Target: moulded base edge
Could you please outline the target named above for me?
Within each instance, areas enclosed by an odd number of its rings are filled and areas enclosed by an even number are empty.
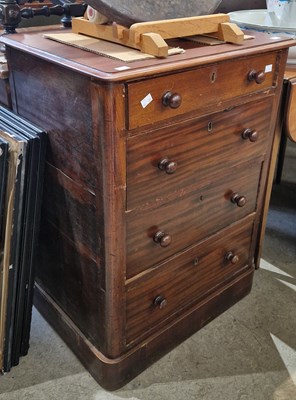
[[[41,314],[62,338],[98,383],[107,390],[115,390],[127,383],[149,366],[216,317],[226,310],[249,293],[251,289],[254,269],[250,268],[246,272],[224,287],[207,298],[169,325],[127,352],[118,358],[112,359],[106,357],[96,348],[89,341],[81,332],[72,321],[44,290],[36,283],[34,303]]]

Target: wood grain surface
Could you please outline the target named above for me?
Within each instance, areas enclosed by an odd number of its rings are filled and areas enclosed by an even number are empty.
[[[44,39],[42,30],[0,37],[6,45],[13,110],[48,131],[48,143],[37,274],[36,304],[99,383],[109,389],[118,388],[146,367],[247,294],[251,290],[254,262],[259,253],[267,210],[272,170],[269,163],[277,148],[273,147],[274,131],[288,49],[293,40],[259,34],[240,46],[227,45],[187,48],[186,53],[163,60],[145,60],[128,64],[98,56]],[[168,174],[157,166],[164,157],[176,162],[169,167],[174,173]],[[170,98],[168,105],[163,105],[163,96],[168,91],[179,94]],[[141,102],[149,93],[153,99],[144,108]],[[247,128],[252,133],[244,140],[242,134]],[[165,240],[159,240],[159,231],[164,234]]]

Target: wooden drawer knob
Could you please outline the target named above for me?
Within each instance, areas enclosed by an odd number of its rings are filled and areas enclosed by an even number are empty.
[[[164,296],[160,295],[156,297],[153,302],[154,306],[160,308],[158,309],[162,309],[166,307],[167,305],[167,300]]]
[[[158,163],[158,167],[161,171],[165,171],[168,174],[172,174],[176,171],[177,167],[177,163],[173,161],[171,161],[167,159],[163,159]]]
[[[249,129],[245,129],[242,134],[242,138],[251,142],[256,142],[258,139],[259,135],[257,131],[247,128]]]
[[[241,207],[245,206],[246,202],[246,197],[238,194],[239,193],[234,193],[231,198],[231,202],[235,204],[239,207]]]
[[[239,259],[238,255],[237,255],[231,251],[227,252],[225,256],[225,260],[229,261],[233,264],[234,264],[238,263]]]
[[[170,92],[166,92],[162,97],[162,104],[167,107],[169,107],[173,109],[180,107],[182,100],[182,99],[181,95],[177,93],[173,93],[169,91]]]
[[[261,70],[259,71],[257,71],[253,69],[253,70],[250,71],[248,75],[248,80],[250,81],[254,81],[258,84],[262,84],[265,80],[266,76],[265,72]]]
[[[169,235],[161,231],[158,231],[154,236],[153,238],[154,242],[158,243],[162,247],[166,247],[170,245],[172,240],[172,237]]]

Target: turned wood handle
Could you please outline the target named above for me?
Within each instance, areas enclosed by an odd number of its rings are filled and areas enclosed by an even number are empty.
[[[176,171],[177,167],[177,163],[168,159],[163,159],[158,163],[158,167],[161,171],[165,171],[168,174],[172,174]]]
[[[265,80],[266,76],[265,72],[261,70],[257,71],[254,69],[250,71],[248,75],[248,80],[250,81],[254,81],[258,84],[262,84]]]
[[[251,142],[255,142],[257,141],[259,136],[258,131],[254,130],[248,128],[243,131],[242,136],[243,139],[248,140]]]
[[[161,231],[158,231],[154,236],[153,238],[154,242],[160,244],[161,247],[166,247],[170,245],[172,240],[172,237],[169,235]]]
[[[167,305],[167,300],[164,296],[160,295],[156,297],[153,302],[154,306],[160,308],[158,309],[162,309],[166,307]]]
[[[182,100],[182,99],[181,95],[177,93],[173,93],[169,91],[170,92],[166,92],[162,97],[162,104],[167,107],[169,107],[173,109],[180,107]]]
[[[225,260],[229,261],[233,264],[234,264],[238,263],[239,259],[239,256],[237,255],[231,251],[230,251],[225,254]]]
[[[239,207],[241,207],[245,206],[246,202],[246,197],[238,194],[239,193],[234,193],[231,198],[231,202],[235,204]]]

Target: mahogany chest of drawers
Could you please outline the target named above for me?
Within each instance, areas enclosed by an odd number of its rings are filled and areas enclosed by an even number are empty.
[[[118,388],[172,348],[250,292],[255,267],[258,262],[262,232],[262,216],[268,202],[267,181],[276,119],[287,53],[292,40],[260,34],[240,46],[228,45],[189,48],[185,53],[165,59],[137,61],[128,64],[89,53],[45,39],[40,32],[4,36],[9,67],[13,109],[20,115],[43,127],[48,133],[48,138],[38,263],[36,271],[36,305],[102,386],[109,389]]]

